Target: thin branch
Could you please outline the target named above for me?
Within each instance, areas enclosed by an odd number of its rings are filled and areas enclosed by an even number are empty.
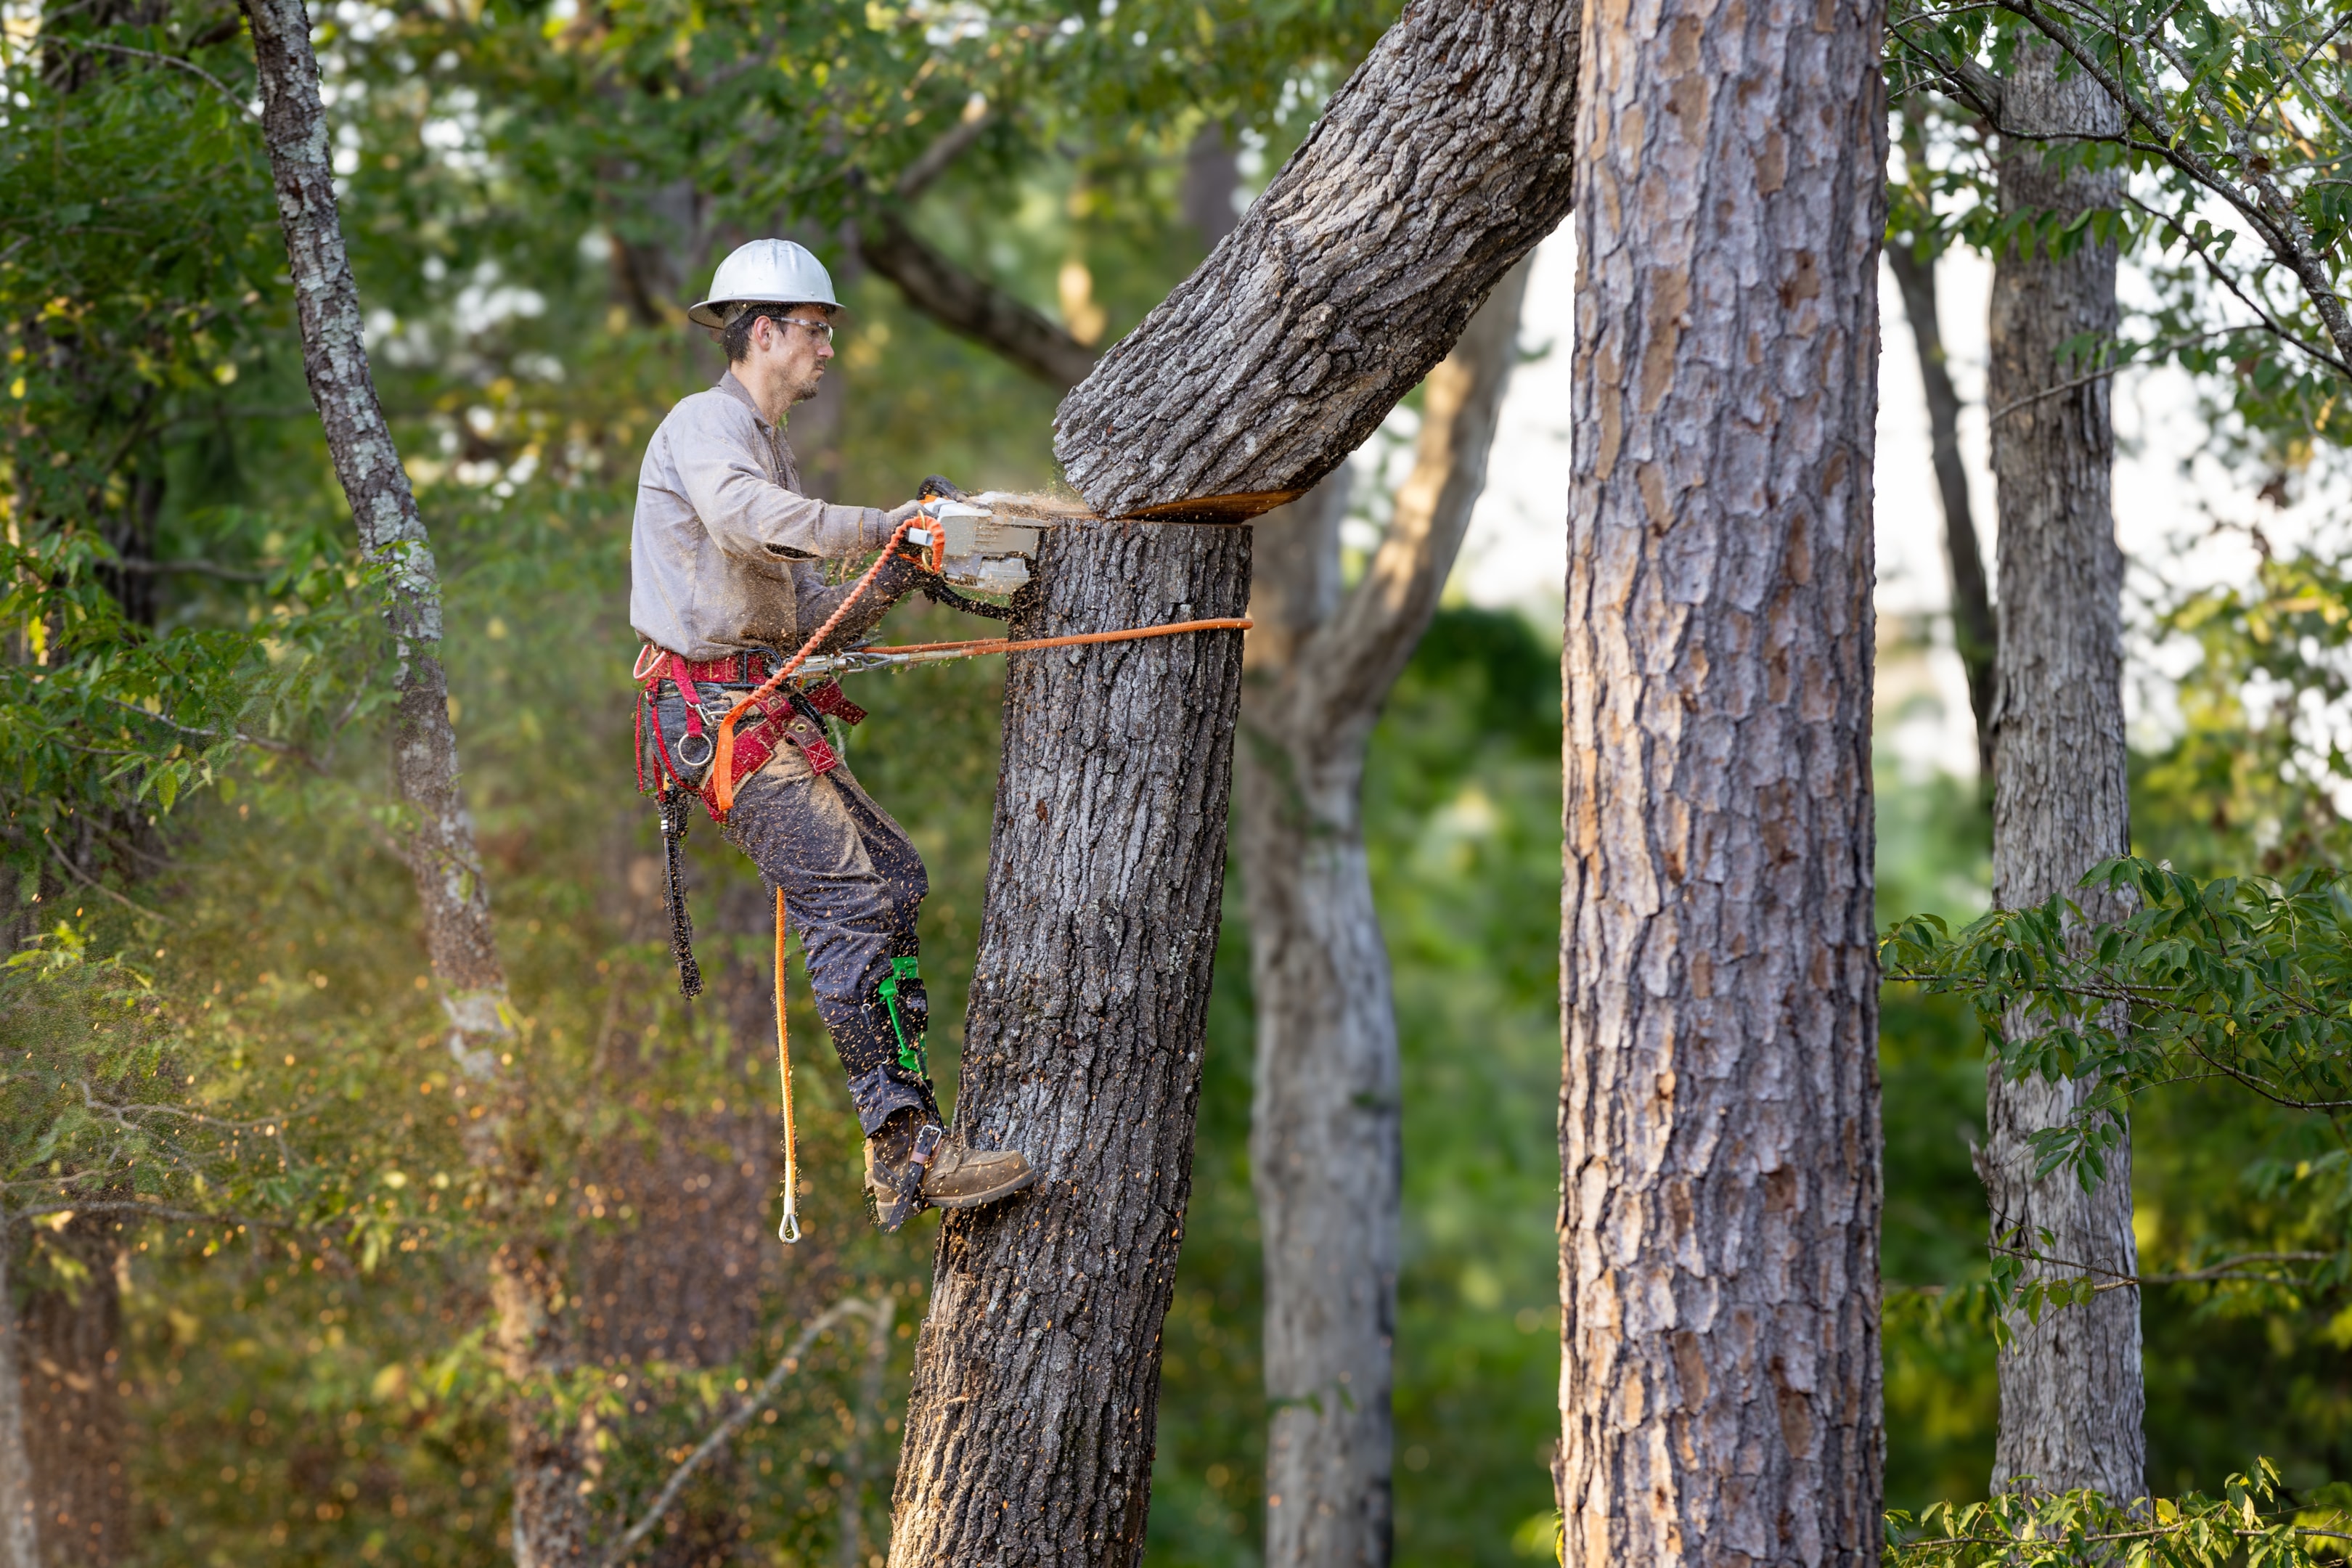
[[[217,740],[225,738],[223,731],[187,725],[120,699],[100,695],[99,700],[151,721],[161,724],[181,734],[198,739]],[[291,743],[256,735],[238,730],[228,732],[226,737],[265,751],[295,757],[323,776],[326,769],[304,749]]]
[[[614,1568],[658,1526],[690,1477],[771,1400],[789,1376],[799,1370],[803,1359],[820,1335],[848,1317],[872,1317],[878,1310],[859,1298],[848,1298],[837,1302],[805,1326],[785,1356],[724,1420],[678,1465],[646,1512],[603,1556],[603,1568]]]
[[[121,558],[100,563],[101,566],[127,574],[141,575],[191,574],[209,576],[226,581],[257,584],[269,582],[273,573],[232,567],[204,560],[152,561],[136,558]]]
[[[2124,371],[2147,365],[2150,360],[2129,358],[2011,401],[1992,410],[1988,416],[1989,422],[1995,422],[2020,409],[2056,395],[2113,377]],[[2242,331],[2254,331],[2262,329],[2249,325],[2230,325],[2168,342],[2144,345],[2145,351],[2150,357],[2169,353],[2200,342]]]
[[[911,204],[978,140],[991,123],[992,113],[983,106],[980,113],[965,118],[937,138],[903,171],[894,187],[900,201]]]
[[[173,923],[168,917],[144,907],[89,877],[74,863],[51,838],[47,842],[52,857],[80,884],[110,899],[139,915],[169,925]]]
[[[191,61],[179,57],[131,47],[95,40],[47,37],[43,41],[49,45],[107,52],[173,66],[194,74],[213,88],[235,107],[241,117],[254,123],[258,123],[258,117],[252,112],[247,101],[239,98],[236,92],[221,80]]]

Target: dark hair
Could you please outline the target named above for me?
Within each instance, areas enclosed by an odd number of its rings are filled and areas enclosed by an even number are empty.
[[[762,318],[782,321],[804,302],[762,302],[739,307],[738,311],[721,330],[720,340],[730,365],[745,362],[751,351],[751,340],[756,322]]]

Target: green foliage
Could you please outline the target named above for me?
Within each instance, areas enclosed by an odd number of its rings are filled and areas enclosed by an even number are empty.
[[[1933,1504],[1916,1519],[1897,1510],[1887,1518],[1885,1561],[1895,1568],[2060,1568],[2119,1563],[2134,1568],[2217,1568],[2243,1563],[2249,1568],[2300,1568],[2341,1559],[2344,1518],[2337,1510],[2303,1510],[2282,1502],[2278,1470],[2267,1460],[2258,1460],[2254,1476],[2231,1475],[2218,1500],[2193,1492],[2143,1507],[2085,1489],[2051,1495],[2012,1490],[1975,1505]]]
[[[2308,461],[2315,445],[2352,441],[2344,393],[2352,378],[2352,334],[2341,301],[2352,267],[2352,132],[2341,107],[2352,99],[2352,62],[2341,46],[2341,7],[2323,0],[2263,5],[2147,0],[2116,7],[1949,5],[1906,0],[1889,15],[1887,69],[1897,94],[1942,93],[1957,113],[1915,109],[1906,123],[1904,170],[1894,184],[1888,237],[1930,258],[1956,241],[1996,254],[2114,243],[2137,254],[2158,290],[2127,341],[2077,341],[2066,351],[2079,374],[2107,374],[2134,363],[2174,363],[2198,375],[2235,451],[2292,469]],[[2121,136],[2026,136],[2053,168],[2105,167],[2124,173],[2122,205],[2071,216],[1999,208],[1990,131],[2020,139],[1998,98],[1998,81],[2029,37],[2063,52],[2063,75],[2093,75],[2124,122]]]

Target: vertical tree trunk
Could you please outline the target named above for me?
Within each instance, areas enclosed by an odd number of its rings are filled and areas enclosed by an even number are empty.
[[[504,973],[490,922],[488,887],[459,783],[458,756],[439,647],[442,630],[438,575],[423,522],[375,393],[334,195],[328,134],[303,0],[245,0],[264,104],[263,121],[303,339],[306,375],[364,551],[389,567],[386,612],[399,646],[392,776],[410,816],[406,850],[419,895],[430,965],[450,1022],[449,1050],[478,1088],[464,1135],[468,1157],[487,1180],[486,1225],[507,1232],[489,1266],[495,1338],[512,1387],[508,1426],[514,1479],[513,1551],[520,1568],[541,1568],[585,1559],[588,1521],[576,1434],[554,1427],[544,1380],[560,1364],[562,1335],[552,1303],[561,1288],[559,1270],[529,1211],[530,1157],[507,1146],[508,1112],[515,1089],[508,1049],[514,1042]]]
[[[16,1222],[0,1226],[0,1568],[42,1568],[40,1537],[25,1406],[26,1359],[11,1276],[19,1237]]]
[[[1384,1564],[1390,1558],[1392,1358],[1401,1209],[1400,1062],[1389,971],[1365,855],[1360,798],[1367,743],[1381,708],[1433,613],[1482,486],[1500,401],[1514,363],[1528,266],[1523,260],[1502,282],[1428,381],[1416,459],[1381,549],[1341,605],[1338,527],[1347,493],[1338,476],[1260,523],[1235,781],[1256,1003],[1257,1052],[1251,1149],[1265,1257],[1264,1365],[1269,1405],[1267,1564]]]
[[[120,1394],[121,1298],[117,1269],[121,1245],[114,1218],[85,1215],[69,1223],[49,1244],[68,1251],[88,1272],[78,1289],[43,1289],[30,1294],[18,1322],[14,1344],[22,1378],[18,1417],[30,1447],[30,1500],[40,1528],[41,1562],[50,1568],[108,1568],[130,1551],[131,1525],[127,1479],[122,1468],[122,1413]]]
[[[2000,633],[1993,900],[2007,909],[2069,893],[2093,864],[2128,849],[2126,760],[2121,691],[2120,599],[2122,563],[2112,521],[2110,384],[2103,379],[2052,393],[2081,373],[2057,357],[2070,338],[2112,339],[2117,328],[2115,247],[2084,245],[2067,257],[2000,255],[1992,289],[1989,392],[1999,520]],[[2091,1303],[2012,1322],[2013,1341],[2000,1354],[2000,1413],[1993,1479],[1996,1488],[2030,1476],[2045,1489],[2089,1486],[2127,1499],[2144,1492],[2143,1390],[2137,1290],[2104,1290]],[[2128,1275],[2136,1272],[2128,1141],[2110,1158],[2105,1181],[2087,1194],[2070,1173],[2033,1183],[2030,1133],[2060,1122],[2080,1100],[2085,1086],[2005,1082],[1997,1069],[1990,1078],[1987,1144],[1977,1153],[1998,1237],[2022,1226],[2028,1243],[2055,1258]],[[2026,133],[2116,131],[2113,104],[2079,73],[2061,79],[2052,45],[2022,39],[2005,91],[2005,119]],[[2003,208],[2076,214],[2118,202],[2118,176],[2045,168],[2042,144],[2024,140],[2006,149],[1999,177]],[[2123,912],[2109,899],[2083,897],[2084,912],[2095,921]]]
[[[1887,252],[1913,337],[1929,416],[1932,460],[1944,521],[1955,647],[1964,665],[1978,744],[1980,779],[1990,781],[1994,768],[1992,715],[1995,687],[1997,634],[1958,435],[1960,401],[1949,374],[1940,328],[1935,262],[1917,258],[1907,247],[1896,246]]]
[[[1580,279],[1565,641],[1562,1177],[1563,1427],[1560,1476],[1570,1564],[1874,1563],[1880,1545],[1879,1152],[1871,773],[1873,478],[1885,127],[1877,0],[1725,9],[1689,0],[1646,0],[1629,10],[1588,12],[1579,138]]]
[[[895,1494],[894,1563],[1128,1563],[1140,1556],[1153,1452],[1161,1326],[1172,1286],[1189,1184],[1202,1039],[1223,883],[1233,723],[1240,681],[1240,635],[1218,632],[1013,657],[1008,673],[998,806],[959,1089],[959,1134],[979,1146],[1024,1148],[1043,1173],[1039,1187],[1003,1205],[945,1216]],[[1038,562],[1042,600],[1014,636],[1055,636],[1243,613],[1250,563],[1247,530],[1108,523],[1051,530]]]

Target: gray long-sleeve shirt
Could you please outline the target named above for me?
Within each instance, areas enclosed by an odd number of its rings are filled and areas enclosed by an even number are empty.
[[[780,428],[764,420],[751,395],[730,371],[710,389],[681,399],[654,433],[642,466],[631,547],[631,623],[640,637],[692,660],[708,660],[756,647],[792,652],[831,615],[848,589],[826,586],[814,561],[881,550],[891,531],[879,510],[831,505],[801,493],[797,465]],[[887,607],[887,599],[873,595],[852,613],[863,625],[843,626],[835,642],[864,629]]]

